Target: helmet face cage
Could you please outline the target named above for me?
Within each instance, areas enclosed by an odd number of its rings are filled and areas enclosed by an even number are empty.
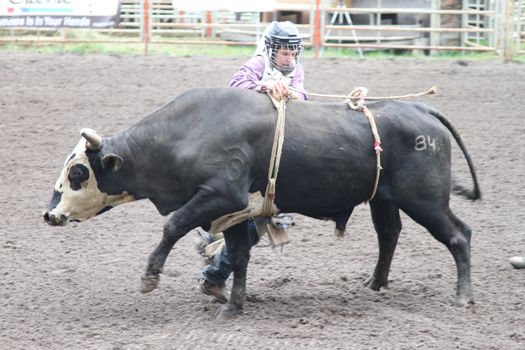
[[[265,48],[272,66],[284,74],[290,74],[301,61],[303,56],[303,51],[302,38],[295,35],[285,36],[270,35],[266,36],[266,43]],[[290,54],[294,56],[290,64],[279,64],[276,58],[278,54],[282,54]]]

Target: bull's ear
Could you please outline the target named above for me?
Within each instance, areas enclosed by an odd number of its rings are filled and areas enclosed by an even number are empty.
[[[103,169],[108,169],[114,172],[118,171],[122,166],[123,164],[123,159],[119,156],[115,154],[111,153],[104,155],[102,159],[101,160]]]

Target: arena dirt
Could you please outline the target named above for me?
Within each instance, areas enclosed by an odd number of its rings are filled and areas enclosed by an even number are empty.
[[[107,136],[125,128],[187,89],[205,86],[224,86],[245,59],[194,57],[175,58],[134,56],[25,54],[1,52],[0,57],[0,274],[0,348],[7,349],[460,349],[525,349],[525,270],[513,270],[507,261],[510,256],[525,253],[523,162],[525,143],[525,65],[513,63],[401,59],[379,60],[307,59],[304,64],[307,75],[306,88],[314,93],[347,94],[355,85],[368,87],[372,96],[418,92],[436,84],[440,94],[423,100],[447,114],[461,132],[477,168],[484,200],[473,203],[453,196],[451,205],[456,214],[472,227],[472,278],[476,304],[466,309],[452,306],[456,276],[454,261],[447,249],[406,216],[390,277],[390,289],[376,293],[361,286],[376,264],[378,247],[367,205],[359,205],[350,221],[347,237],[340,241],[333,237],[334,224],[296,215],[297,226],[289,231],[292,242],[280,254],[264,246],[255,247],[249,269],[248,296],[244,315],[232,321],[218,321],[214,318],[221,306],[198,292],[196,280],[203,265],[193,247],[194,234],[189,234],[177,244],[168,259],[159,289],[145,296],[138,291],[147,256],[160,240],[164,219],[147,200],[123,205],[90,221],[59,228],[48,227],[41,218],[66,155],[79,140],[79,128],[90,127]],[[471,185],[465,161],[455,152],[454,171],[465,185]]]

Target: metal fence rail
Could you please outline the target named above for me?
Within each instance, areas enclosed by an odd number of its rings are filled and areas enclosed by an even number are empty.
[[[376,32],[371,36],[363,36],[357,35],[353,44],[345,44],[341,42],[352,38],[349,34],[345,34],[337,36],[327,35],[323,37],[322,47],[353,47],[382,49],[443,50],[468,51],[496,51],[496,47],[478,42],[471,42],[468,36],[463,36],[463,41],[458,45],[440,45],[439,34],[444,33],[472,33],[493,37],[497,34],[495,28],[478,27],[466,24],[462,27],[442,27],[440,21],[440,15],[447,15],[468,16],[475,15],[491,19],[496,17],[495,11],[475,10],[471,9],[457,10],[426,9],[414,8],[336,8],[327,8],[322,11],[329,13],[343,12],[350,14],[366,14],[376,16],[387,14],[404,14],[427,15],[431,17],[429,26],[409,25],[371,25],[367,26],[357,25],[323,25],[327,32],[336,30],[342,33],[350,31],[361,32]],[[429,33],[427,40],[420,40],[425,38],[420,34]],[[404,35],[392,36],[391,33],[402,33]],[[397,43],[397,41],[411,42],[402,44]],[[339,43],[329,43],[335,40]],[[370,43],[375,40],[375,43]]]
[[[424,50],[431,53],[441,51],[455,51],[498,52],[504,59],[525,53],[525,0],[512,1],[463,0],[462,9],[441,9],[441,0],[432,0],[432,8],[367,8],[323,6],[323,0],[312,0],[310,8],[310,24],[298,26],[305,39],[305,46],[314,48],[319,56],[325,47],[353,48],[360,50]],[[8,43],[35,44],[62,43],[86,43],[142,44],[147,54],[149,45],[170,44],[205,45],[255,45],[266,25],[260,21],[261,13],[237,13],[222,11],[184,12],[174,9],[171,0],[122,0],[120,24],[114,28],[81,30],[34,28],[14,28],[0,30],[0,45]],[[394,14],[409,14],[429,18],[428,23],[411,25],[383,24],[381,18]],[[333,20],[336,14],[349,19],[355,15],[366,15],[376,19],[376,23],[365,25],[355,25],[350,21]],[[442,22],[447,16],[460,18],[459,25],[451,26]],[[457,44],[443,44],[441,37],[457,36]],[[92,34],[79,35],[83,30]]]
[[[525,0],[514,1],[514,7],[512,12],[514,29],[511,32],[515,33],[513,38],[514,40],[514,46],[517,47],[517,54],[525,54]]]

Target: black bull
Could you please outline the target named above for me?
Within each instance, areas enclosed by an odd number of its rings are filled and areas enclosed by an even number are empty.
[[[126,130],[105,139],[87,132],[69,157],[55,188],[55,193],[44,218],[50,225],[63,225],[72,220],[80,221],[88,219],[116,205],[131,200],[150,199],[162,215],[171,214],[165,225],[162,241],[150,256],[143,280],[143,291],[148,292],[157,287],[164,264],[174,244],[188,232],[197,227],[209,228],[218,219],[246,209],[254,193],[265,193],[277,112],[266,95],[247,90],[225,88],[193,90],[183,94]],[[365,284],[376,291],[387,285],[389,271],[401,228],[400,209],[425,228],[451,251],[456,263],[458,276],[456,301],[460,306],[473,303],[470,278],[470,228],[452,213],[449,204],[451,189],[473,201],[481,197],[472,161],[459,135],[444,115],[424,104],[404,102],[376,102],[368,105],[375,118],[384,150],[381,155],[382,169],[376,196],[369,203],[379,243],[379,256],[375,270]],[[335,220],[337,229],[343,230],[355,206],[368,200],[372,192],[376,173],[376,158],[370,125],[362,112],[351,110],[346,104],[291,101],[287,104],[284,144],[276,189],[275,211],[299,213],[310,217]],[[227,246],[232,258],[234,279],[230,301],[222,311],[224,316],[241,311],[244,303],[249,249],[245,214],[225,231]],[[453,135],[467,160],[474,184],[472,191],[451,183],[451,148],[449,132]]]

